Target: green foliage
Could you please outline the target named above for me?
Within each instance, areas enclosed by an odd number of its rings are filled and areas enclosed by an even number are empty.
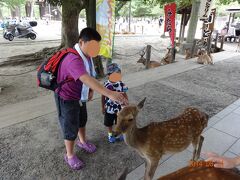
[[[172,0],[144,0],[142,1],[146,4],[159,5],[161,6],[159,7],[162,7],[166,4],[174,2],[177,4],[177,7],[181,7],[181,8],[183,7],[190,6],[192,2],[192,0],[174,0],[176,1]]]
[[[86,2],[84,1],[89,1],[87,0],[45,0],[48,2],[52,5],[55,6],[60,6],[64,3],[68,4],[69,7],[81,7],[82,4]]]
[[[127,4],[127,1],[116,1],[116,5],[115,12],[116,16],[118,17],[124,14],[125,14],[125,13],[127,10],[125,5]]]
[[[158,17],[161,13],[162,15],[162,12],[160,8],[160,6],[158,6],[155,4],[148,3],[144,3],[143,0],[133,0],[132,3],[132,15],[135,17],[142,17],[146,16],[151,17]]]
[[[135,0],[137,1],[133,1],[132,4],[132,12],[133,16],[137,17],[150,16],[151,16],[151,13],[152,5],[147,4],[143,4],[141,0]]]
[[[0,0],[0,4],[1,6],[5,6],[11,9],[13,9],[17,6],[20,6],[25,4],[26,0]]]
[[[240,3],[240,0],[218,0],[218,3],[221,4],[225,5],[229,4],[233,2],[237,2]]]

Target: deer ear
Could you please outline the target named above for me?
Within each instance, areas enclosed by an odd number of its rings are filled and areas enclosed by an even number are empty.
[[[137,106],[138,109],[142,109],[142,108],[144,105],[144,103],[146,99],[146,96],[142,101],[141,100]]]

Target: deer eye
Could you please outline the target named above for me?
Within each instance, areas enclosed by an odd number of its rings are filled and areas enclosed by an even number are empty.
[[[133,121],[133,119],[128,119],[129,122]]]

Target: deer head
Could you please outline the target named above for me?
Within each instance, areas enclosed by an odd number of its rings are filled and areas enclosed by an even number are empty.
[[[136,118],[138,114],[138,113],[142,108],[146,99],[146,97],[136,106],[137,105],[133,105],[125,106],[117,115],[117,123],[114,130],[114,133],[116,136],[122,133],[124,133],[130,128],[134,126],[136,126]]]
[[[146,60],[142,55],[137,62],[138,63],[140,63],[145,64]]]

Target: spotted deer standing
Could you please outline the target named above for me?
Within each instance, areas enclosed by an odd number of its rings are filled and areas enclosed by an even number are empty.
[[[117,124],[115,127],[115,135],[122,133],[124,134],[126,144],[134,148],[145,160],[145,171],[144,180],[151,180],[153,177],[156,169],[158,165],[160,159],[165,153],[172,152],[180,152],[184,150],[192,143],[194,148],[193,156],[193,160],[197,160],[199,158],[202,144],[204,138],[201,135],[203,129],[207,126],[208,120],[208,115],[202,112],[195,108],[186,108],[182,114],[175,118],[168,120],[169,121],[151,123],[143,128],[138,128],[136,124],[138,112],[142,109],[146,98],[137,105],[130,105],[123,108],[118,114],[117,120]]]

